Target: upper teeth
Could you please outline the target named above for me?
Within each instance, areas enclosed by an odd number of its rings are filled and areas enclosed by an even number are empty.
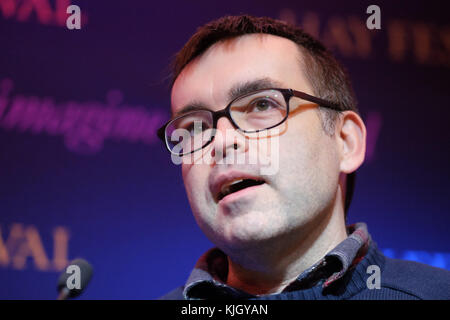
[[[238,183],[242,182],[244,179],[238,179],[240,180],[235,180],[228,184],[223,185],[221,189],[221,193],[224,194],[226,194],[230,192],[230,186],[231,186]]]

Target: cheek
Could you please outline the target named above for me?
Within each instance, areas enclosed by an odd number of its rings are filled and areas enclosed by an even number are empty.
[[[336,149],[331,138],[322,133],[320,123],[316,126],[308,126],[308,122],[302,125],[292,126],[290,132],[280,139],[280,172],[278,185],[281,189],[283,194],[293,202],[299,201],[308,206],[318,201],[322,193],[329,193],[329,189],[334,183],[335,178],[338,176],[338,162],[336,158]]]
[[[286,135],[281,138],[280,143],[280,150],[289,152],[283,152],[279,155],[284,159],[286,167],[310,171],[317,167],[323,167],[334,151],[332,147],[332,140],[327,136],[323,130],[320,119],[316,110],[308,110],[296,116],[289,124],[289,128]]]
[[[203,203],[207,201],[207,193],[209,192],[208,181],[208,172],[206,166],[197,164],[182,164],[182,175],[185,188],[187,196],[192,208],[196,208],[201,207]]]
[[[182,164],[182,174],[183,180],[188,197],[190,198],[191,196],[192,191],[196,188],[196,184],[198,183],[199,177],[198,178],[199,173],[197,172],[196,171],[196,166],[191,164]]]
[[[187,197],[195,220],[200,228],[206,234],[209,239],[215,239],[215,234],[219,232],[215,226],[217,225],[214,220],[214,209],[213,201],[210,196],[208,181],[208,175],[209,173],[208,168],[202,165],[197,164],[195,165],[182,165],[182,174]]]
[[[291,131],[280,139],[280,167],[293,173],[304,174],[307,169],[312,164],[317,161],[317,143],[318,145],[317,137],[310,132],[305,128],[298,127]]]

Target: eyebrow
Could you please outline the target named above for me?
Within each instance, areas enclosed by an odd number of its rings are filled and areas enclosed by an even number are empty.
[[[241,82],[236,83],[228,92],[228,101],[231,101],[243,95],[245,95],[258,90],[269,88],[278,88],[283,87],[283,84],[279,81],[272,79],[268,77],[267,77]],[[198,100],[192,100],[192,101],[176,112],[172,114],[172,119],[178,116],[185,114],[189,112],[201,110],[209,110],[206,104]]]

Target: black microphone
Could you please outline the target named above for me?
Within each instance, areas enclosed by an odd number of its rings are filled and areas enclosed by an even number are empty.
[[[80,295],[85,289],[91,279],[93,272],[93,268],[86,260],[82,259],[74,259],[69,264],[61,274],[58,281],[57,285],[57,289],[58,295],[57,300],[65,300],[69,298],[74,298]]]

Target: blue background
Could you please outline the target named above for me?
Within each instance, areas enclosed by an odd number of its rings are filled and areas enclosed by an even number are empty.
[[[68,148],[63,136],[5,127],[0,114],[0,226],[2,241],[6,244],[12,225],[34,226],[38,231],[47,255],[51,260],[53,253],[52,231],[60,225],[69,231],[68,258],[84,257],[95,267],[94,277],[82,299],[154,299],[185,282],[198,257],[212,245],[201,232],[194,221],[185,194],[179,167],[173,165],[163,146],[155,140],[134,142],[129,139],[106,139],[97,151],[82,152]],[[365,221],[374,239],[388,256],[424,262],[450,270],[449,200],[450,26],[444,2],[377,1],[381,9],[382,29],[372,31],[371,53],[364,57],[332,47],[338,58],[348,68],[364,119],[374,114],[380,117],[381,125],[372,157],[359,169],[354,199],[349,214],[349,223]],[[169,118],[169,96],[168,66],[173,56],[200,25],[226,14],[245,13],[279,18],[289,12],[300,24],[305,13],[312,12],[319,17],[324,33],[331,19],[355,17],[363,22],[367,19],[366,8],[372,3],[361,1],[217,1],[98,1],[73,1],[88,18],[80,30],[69,30],[63,26],[41,23],[35,11],[23,22],[18,17],[18,9],[8,17],[0,4],[0,80],[7,79],[15,85],[10,96],[50,97],[58,103],[98,101],[105,106],[105,95],[111,90],[119,90],[124,96],[121,108],[138,106],[150,115],[159,115],[159,123]],[[19,270],[11,264],[0,265],[0,299],[55,299],[58,270],[39,271],[30,256],[25,267]],[[388,37],[389,23],[402,20],[408,27],[405,35],[408,45],[405,55],[397,61],[389,53]],[[432,51],[425,60],[417,59],[412,25],[431,27]],[[19,9],[26,1],[14,1]],[[47,1],[54,10],[57,1]]]

